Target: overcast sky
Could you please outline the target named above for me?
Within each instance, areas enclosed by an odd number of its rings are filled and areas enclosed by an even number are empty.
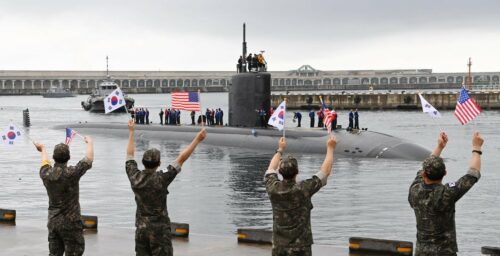
[[[398,69],[432,68],[436,72],[465,72],[468,56],[473,58],[473,71],[500,71],[500,1],[492,0],[343,0],[245,0],[60,0],[0,0],[0,70],[24,69],[45,70],[105,70],[105,56],[110,55],[110,70],[234,70],[236,61],[241,53],[242,23],[247,22],[247,38],[249,53],[264,50],[270,70],[293,70],[306,63],[320,70]]]

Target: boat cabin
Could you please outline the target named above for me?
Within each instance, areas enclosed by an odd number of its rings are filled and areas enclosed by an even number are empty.
[[[96,94],[102,96],[106,96],[113,92],[114,90],[118,88],[118,86],[115,82],[111,81],[105,81],[99,84],[97,89]]]

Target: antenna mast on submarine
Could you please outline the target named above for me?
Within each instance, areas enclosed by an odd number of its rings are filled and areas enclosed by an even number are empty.
[[[243,35],[242,52],[242,63],[243,67],[241,72],[246,72],[247,68],[247,64],[246,60],[247,52],[246,33],[246,25],[247,24],[243,23]]]

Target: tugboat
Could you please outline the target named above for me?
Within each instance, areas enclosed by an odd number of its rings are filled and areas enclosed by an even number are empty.
[[[107,79],[98,85],[97,89],[92,93],[86,101],[81,101],[82,108],[87,111],[94,112],[103,113],[105,112],[104,105],[104,99],[111,93],[119,86],[113,81],[109,75],[108,68],[108,57],[106,57],[107,65],[106,74],[107,72]],[[115,112],[124,112],[130,110],[134,107],[135,100],[132,98],[124,94],[125,102],[126,100],[126,105],[114,111]]]
[[[64,89],[60,87],[54,86],[52,86],[47,92],[42,94],[43,97],[46,98],[55,98],[72,97],[76,97],[76,95],[72,92],[67,89]]]
[[[118,85],[114,82],[108,77],[108,80],[103,82],[99,84],[97,89],[92,93],[86,101],[81,101],[82,108],[87,111],[94,112],[104,113],[104,99],[113,91],[118,88]],[[129,110],[133,108],[135,100],[132,98],[124,94],[125,99],[126,103],[126,106],[120,108],[113,112],[126,112],[125,107]]]

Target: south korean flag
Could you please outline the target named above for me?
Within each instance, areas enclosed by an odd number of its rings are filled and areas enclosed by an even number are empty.
[[[267,124],[278,128],[280,131],[284,129],[285,125],[285,119],[286,105],[286,101],[283,101],[274,112],[272,116],[270,118]]]
[[[9,125],[6,130],[2,133],[1,138],[2,142],[7,145],[13,146],[17,140],[21,137],[22,134],[21,133],[13,124],[9,124]]]
[[[120,88],[117,88],[109,95],[104,99],[104,104],[105,112],[106,114],[111,112],[121,107],[126,105],[126,100],[125,102],[124,96]]]
[[[434,108],[431,104],[427,102],[423,96],[419,93],[418,95],[419,95],[422,107],[422,109],[424,113],[428,113],[431,117],[436,118],[440,118],[441,116],[441,115],[438,110]]]

